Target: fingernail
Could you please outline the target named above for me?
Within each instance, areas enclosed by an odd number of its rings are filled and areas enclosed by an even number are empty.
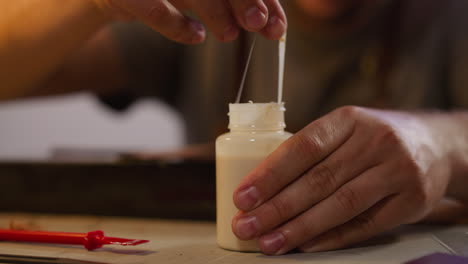
[[[231,25],[227,27],[223,35],[223,37],[222,41],[228,42],[226,41],[231,41],[237,38],[239,31],[237,27],[238,26]]]
[[[197,43],[202,42],[205,38],[206,34],[204,26],[200,23],[195,21],[191,21],[191,26],[195,33],[193,37],[192,38],[192,42]]]
[[[284,35],[286,28],[285,24],[276,16],[272,16],[269,20],[267,28],[267,30],[271,38],[278,39],[280,38]]]
[[[236,231],[235,229],[235,233],[240,239],[247,240],[253,238],[259,229],[258,226],[258,222],[256,217],[254,216],[248,216],[238,219],[235,225]]]
[[[256,6],[254,6],[247,10],[245,17],[246,21],[246,25],[249,29],[254,30],[259,30],[264,27],[267,21],[266,20],[267,16]]]
[[[259,193],[256,187],[252,186],[249,186],[239,191],[237,195],[236,203],[237,207],[241,210],[247,211],[253,209],[258,204],[259,200]]]
[[[265,254],[272,255],[276,254],[284,245],[285,243],[285,239],[284,235],[280,232],[275,232],[264,236],[260,238],[259,243],[260,248]]]

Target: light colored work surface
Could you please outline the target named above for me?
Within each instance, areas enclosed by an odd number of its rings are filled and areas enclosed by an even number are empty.
[[[448,252],[432,238],[431,234],[437,228],[418,226],[406,227],[362,247],[332,252],[316,254],[293,254],[277,257],[269,257],[256,253],[241,253],[226,251],[217,247],[215,239],[215,224],[207,222],[190,222],[178,221],[113,218],[25,215],[0,214],[0,227],[7,227],[12,219],[27,221],[43,230],[53,231],[86,232],[99,229],[104,230],[107,235],[129,238],[150,239],[151,243],[135,247],[119,247],[109,246],[93,252],[89,252],[80,247],[52,245],[0,242],[0,254],[16,254],[49,257],[69,258],[87,261],[110,263],[127,263],[131,264],[158,263],[172,264],[187,263],[202,264],[235,263],[249,264],[274,263],[287,264],[291,263],[350,264],[402,263],[408,260],[435,252]],[[468,230],[468,226],[456,228],[463,228]]]

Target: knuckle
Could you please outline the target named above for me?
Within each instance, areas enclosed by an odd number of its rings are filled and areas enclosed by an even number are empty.
[[[276,176],[275,170],[274,168],[267,166],[269,167],[265,167],[261,170],[256,170],[252,172],[255,176],[256,179],[260,181],[270,180],[271,181],[277,181]]]
[[[336,201],[341,208],[341,210],[354,212],[359,211],[359,201],[360,203],[359,197],[356,191],[351,188],[344,186],[337,191],[334,196],[336,200]]]
[[[313,169],[308,173],[306,174],[305,179],[306,183],[311,190],[320,190],[323,192],[328,194],[333,192],[337,187],[336,172],[336,168],[332,168],[331,166],[324,164],[319,164]]]
[[[313,158],[317,157],[318,153],[321,153],[320,149],[321,150],[323,143],[319,136],[318,135],[314,136],[309,135],[306,133],[302,132],[297,134],[295,139],[297,151],[306,157],[310,157],[312,156]]]
[[[341,107],[336,110],[339,116],[343,117],[344,118],[352,119],[357,116],[358,116],[362,109],[361,107],[353,106],[345,106]]]
[[[408,157],[401,160],[399,166],[401,170],[406,172],[407,174],[411,175],[411,178],[415,180],[416,185],[423,185],[425,181],[425,172],[423,168],[416,159],[409,157]]]
[[[386,149],[386,152],[394,154],[396,153],[400,156],[404,156],[408,157],[411,155],[410,151],[404,141],[400,132],[396,128],[389,124],[385,123],[380,123],[376,129],[375,135],[370,144],[374,147],[377,147],[382,150]]]
[[[401,139],[398,133],[395,129],[395,128],[388,124],[384,123],[381,123],[379,129],[379,138],[378,136],[379,142],[380,142],[388,144],[397,145],[397,146],[401,144]]]

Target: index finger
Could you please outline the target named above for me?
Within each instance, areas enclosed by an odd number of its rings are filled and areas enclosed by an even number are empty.
[[[191,0],[193,9],[195,12],[205,24],[210,31],[221,41],[228,42],[236,39],[239,33],[239,29],[232,15],[230,8],[226,2],[217,0],[206,1]]]
[[[281,5],[278,0],[264,0],[269,10],[269,17],[267,25],[263,29],[260,34],[264,35],[267,39],[277,40],[284,36],[287,29],[287,19],[284,11]]]
[[[280,147],[267,157],[255,170],[245,177],[234,194],[234,202],[237,208],[244,211],[249,211],[257,207],[268,200],[301,175],[316,164],[325,158],[337,149],[350,137],[353,132],[355,123],[351,117],[356,109],[355,107],[345,107],[331,113],[312,123],[282,144]]]
[[[259,32],[269,39],[276,40],[280,39],[285,34],[287,27],[287,19],[284,11],[279,1],[280,0],[245,0],[241,1],[237,0],[230,0],[233,11],[239,25],[245,29],[252,32]]]

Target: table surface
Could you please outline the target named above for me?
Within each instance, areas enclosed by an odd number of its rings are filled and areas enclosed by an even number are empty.
[[[299,253],[276,257],[270,257],[257,253],[242,253],[228,251],[218,248],[216,244],[215,223],[150,219],[136,219],[126,218],[40,215],[0,214],[0,227],[7,227],[12,220],[23,222],[41,229],[51,231],[84,232],[95,230],[104,230],[107,235],[130,238],[148,239],[152,242],[136,247],[125,247],[109,246],[90,253],[81,247],[55,245],[0,242],[0,254],[16,254],[20,255],[65,258],[103,263],[130,263],[134,264],[155,263],[177,264],[182,263],[206,264],[227,263],[259,264],[264,263],[318,263],[322,264],[349,263],[353,264],[382,263],[400,263],[436,252],[448,252],[432,236],[433,232],[443,229],[459,229],[468,230],[468,226],[446,227],[422,226],[406,226],[356,248],[323,253],[309,254]]]

